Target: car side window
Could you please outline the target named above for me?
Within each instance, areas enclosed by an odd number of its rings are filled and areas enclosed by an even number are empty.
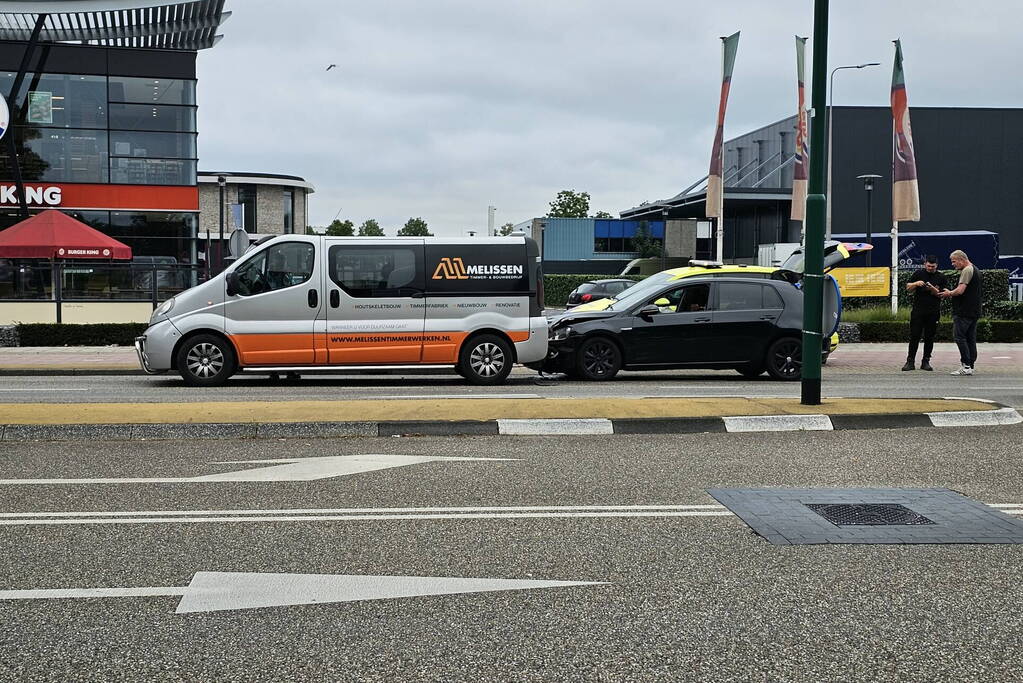
[[[721,282],[718,287],[718,311],[732,311],[755,310],[763,308],[763,290],[765,289],[762,285],[754,283]]]
[[[706,284],[689,285],[664,292],[651,299],[647,305],[652,304],[657,305],[662,313],[691,312],[706,311],[709,307],[710,286]]]
[[[780,294],[771,286],[766,286],[764,289],[764,308],[769,309],[784,309],[784,303]]]
[[[238,293],[244,297],[299,285],[309,280],[314,269],[315,249],[313,244],[298,242],[279,243],[259,253],[236,270],[238,287]]]
[[[402,290],[414,289],[422,290],[421,268],[417,268],[416,248],[409,246],[352,247],[337,245],[329,248],[329,277],[353,298],[394,297],[403,295]]]

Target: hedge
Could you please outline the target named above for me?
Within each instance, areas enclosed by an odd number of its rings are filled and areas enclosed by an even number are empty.
[[[985,315],[1002,318],[1002,315],[997,315],[993,312],[1000,302],[1007,302],[1009,297],[1009,280],[1008,271],[1003,269],[982,270],[982,303]],[[899,307],[911,307],[914,295],[906,291],[906,285],[915,270],[900,270],[898,275]],[[889,297],[843,297],[843,308],[856,309],[878,306],[880,302],[889,301]],[[952,270],[950,271],[941,271],[948,279],[950,290],[958,285],[960,271]],[[942,316],[950,316],[952,312],[951,302],[945,300],[941,305]],[[1010,318],[1014,320],[1019,318]]]
[[[134,344],[135,337],[141,335],[149,324],[145,323],[72,324],[38,323],[36,324],[20,324],[16,326],[20,346],[26,347],[41,346],[103,346],[110,345],[129,346]]]
[[[544,306],[562,307],[566,305],[569,294],[580,285],[588,281],[607,279],[620,276],[610,276],[606,274],[545,274],[544,279]],[[621,279],[630,279],[636,281],[642,280],[645,276],[621,276]]]
[[[858,322],[860,342],[906,342],[909,338],[909,323],[905,321]],[[1023,341],[1023,321],[1008,321],[980,319],[977,328],[977,342],[988,342],[1013,343]],[[935,342],[953,342],[953,322],[942,321],[937,324]]]
[[[1023,302],[1011,301],[997,301],[985,308],[985,313],[992,319],[1011,321],[1023,321]]]

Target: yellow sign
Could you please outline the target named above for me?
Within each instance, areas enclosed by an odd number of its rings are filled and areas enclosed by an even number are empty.
[[[829,274],[837,280],[842,297],[886,297],[891,295],[890,269],[885,267],[848,267],[832,269]]]

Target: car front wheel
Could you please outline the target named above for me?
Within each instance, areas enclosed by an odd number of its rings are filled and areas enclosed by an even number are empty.
[[[193,386],[222,386],[236,370],[235,352],[228,341],[214,335],[200,334],[185,341],[178,351],[177,368],[186,384]]]
[[[774,379],[786,381],[792,381],[801,379],[802,365],[801,355],[802,347],[800,340],[793,338],[782,338],[775,341],[768,350],[766,360],[767,370]]]
[[[576,353],[576,370],[581,378],[591,381],[602,381],[612,379],[622,367],[622,355],[617,345],[612,341],[604,337],[594,337],[583,342]]]

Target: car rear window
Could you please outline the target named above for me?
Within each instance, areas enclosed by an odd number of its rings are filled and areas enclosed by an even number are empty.
[[[592,293],[596,291],[602,291],[601,286],[594,283],[583,283],[576,288],[576,293],[583,294],[588,293]]]

